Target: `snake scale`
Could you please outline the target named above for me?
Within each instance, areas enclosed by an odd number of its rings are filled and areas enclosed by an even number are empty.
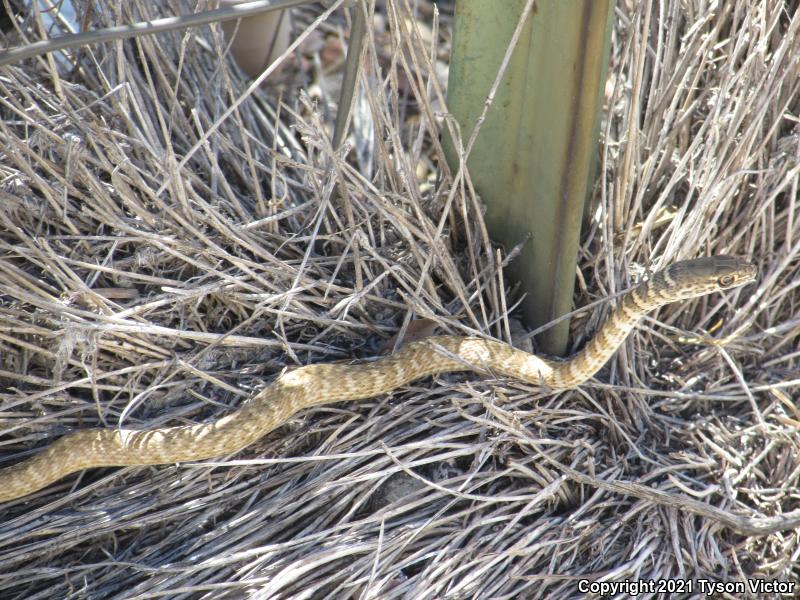
[[[86,429],[69,433],[28,459],[0,470],[0,502],[16,499],[32,493],[71,473],[89,468],[111,466],[152,465],[213,458],[239,451],[285,422],[300,409],[338,401],[364,399],[389,392],[416,379],[440,373],[472,369],[489,371],[555,390],[572,388],[584,382],[601,368],[646,313],[663,305],[739,286],[754,280],[757,273],[756,267],[740,257],[714,256],[674,263],[626,292],[616,308],[585,347],[566,361],[547,360],[514,348],[505,343],[476,337],[436,336],[409,343],[392,355],[372,361],[353,364],[313,364],[285,372],[236,411],[209,423],[144,430],[118,429]]]

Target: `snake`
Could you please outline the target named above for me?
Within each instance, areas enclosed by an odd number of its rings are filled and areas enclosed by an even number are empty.
[[[238,452],[286,422],[297,412],[307,408],[334,402],[359,400],[385,394],[421,378],[438,374],[469,370],[503,376],[555,391],[573,388],[587,381],[606,363],[644,316],[658,307],[747,284],[757,277],[757,268],[745,258],[719,255],[676,262],[642,280],[619,297],[615,308],[584,347],[567,359],[548,359],[516,348],[506,343],[478,336],[439,335],[410,342],[391,354],[371,361],[311,364],[284,371],[270,384],[243,403],[242,407],[211,422],[150,429],[102,428],[81,429],[68,433],[29,458],[0,470],[0,503],[15,500],[33,493],[70,474],[90,468],[170,464],[215,458]]]

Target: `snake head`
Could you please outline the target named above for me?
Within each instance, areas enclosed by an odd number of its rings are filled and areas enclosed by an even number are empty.
[[[756,266],[744,258],[733,256],[718,255],[682,261],[673,264],[662,272],[664,284],[668,290],[678,290],[678,299],[686,299],[741,286],[754,281],[758,272]]]

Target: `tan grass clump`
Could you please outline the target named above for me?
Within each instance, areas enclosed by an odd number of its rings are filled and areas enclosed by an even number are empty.
[[[761,576],[797,582],[798,528],[781,526],[781,516],[800,509],[800,416],[797,405],[800,376],[800,259],[798,41],[800,19],[776,0],[724,2],[712,13],[703,0],[619,4],[613,48],[601,171],[581,249],[577,308],[625,289],[640,268],[722,251],[752,256],[762,269],[758,286],[663,309],[636,333],[595,382],[556,396],[509,381],[459,375],[424,381],[386,397],[310,409],[242,454],[200,464],[88,471],[0,509],[0,596],[4,598],[579,598],[577,580],[706,578],[733,582]],[[411,29],[407,2],[387,1],[383,19],[391,35],[370,37],[350,154],[332,152],[329,106],[291,89],[253,92],[226,120],[219,117],[248,87],[223,58],[220,38],[209,28],[81,48],[65,63],[42,59],[0,69],[0,464],[13,464],[70,428],[119,425],[150,427],[210,419],[239,404],[286,366],[368,356],[413,318],[432,318],[448,333],[482,333],[504,339],[515,330],[499,265],[508,257],[491,246],[482,226],[480,201],[441,169],[438,139],[443,107],[420,30]],[[166,14],[148,2],[102,2],[86,23],[96,28]],[[573,319],[573,343],[580,346],[600,323],[608,304]]]

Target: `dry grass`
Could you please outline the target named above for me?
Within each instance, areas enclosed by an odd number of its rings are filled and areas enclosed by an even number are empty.
[[[740,581],[753,576],[800,581],[798,528],[745,537],[713,516],[699,516],[681,497],[755,525],[800,509],[800,414],[797,403],[800,380],[800,262],[798,16],[778,0],[717,2],[672,0],[618,7],[600,179],[583,241],[575,303],[579,307],[625,288],[639,269],[685,257],[724,252],[752,256],[762,269],[758,286],[663,309],[635,333],[593,384],[553,396],[511,381],[460,375],[419,382],[388,397],[310,409],[238,456],[179,466],[91,470],[0,509],[0,594],[4,598],[578,598],[577,580],[693,578]],[[119,425],[150,427],[213,418],[238,405],[285,366],[365,356],[414,318],[433,318],[445,332],[506,336],[507,300],[497,255],[483,231],[479,202],[448,176],[436,179],[441,106],[423,47],[405,27],[409,7],[399,0],[386,9],[393,48],[369,38],[363,96],[354,114],[354,150],[343,161],[328,144],[331,119],[325,104],[294,93],[251,93],[226,120],[219,117],[248,87],[220,56],[223,50],[209,29],[83,48],[72,56],[76,71],[40,59],[0,70],[0,464],[13,464],[71,428]],[[572,323],[576,347],[594,331],[605,311],[580,312]],[[90,14],[95,27],[132,18],[109,7]],[[645,496],[647,490],[670,495],[682,508]],[[136,2],[136,16],[165,13]]]

